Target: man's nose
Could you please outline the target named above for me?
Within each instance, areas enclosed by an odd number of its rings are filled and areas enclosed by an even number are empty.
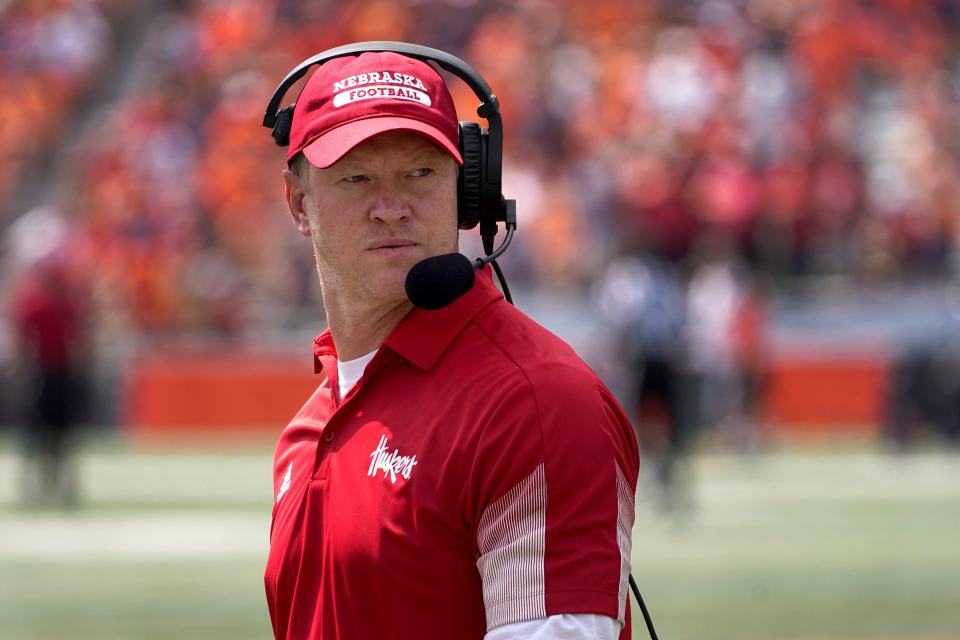
[[[393,223],[402,221],[409,217],[412,212],[408,201],[396,185],[384,184],[377,192],[370,214],[372,219],[387,223]]]

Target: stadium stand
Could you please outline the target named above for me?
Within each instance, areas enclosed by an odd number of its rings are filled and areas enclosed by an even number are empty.
[[[0,202],[22,202],[9,194],[23,177],[40,180],[28,167],[53,154],[65,154],[67,166],[42,193],[70,194],[53,202],[33,201],[3,213],[7,224],[36,205],[53,205],[70,221],[72,241],[89,262],[103,327],[149,344],[195,339],[241,342],[264,332],[277,334],[317,316],[319,300],[309,259],[296,247],[280,197],[279,153],[259,125],[266,96],[288,68],[313,53],[345,42],[378,39],[407,40],[448,50],[474,63],[496,89],[504,106],[507,146],[506,191],[518,199],[522,229],[505,263],[521,287],[583,293],[613,257],[641,241],[645,251],[678,264],[685,278],[693,276],[705,238],[721,236],[732,244],[737,262],[770,294],[805,292],[810,283],[838,283],[846,289],[943,283],[956,274],[960,224],[960,158],[955,44],[960,30],[960,5],[953,1],[874,0],[870,2],[769,0],[555,1],[388,0],[302,3],[291,0],[185,0],[131,4],[108,0],[12,0],[0,9]],[[85,130],[63,140],[63,126],[115,51],[123,25],[139,22],[145,31],[123,55],[134,61],[116,95],[91,109]],[[453,91],[462,117],[472,117],[476,101],[464,86]]]

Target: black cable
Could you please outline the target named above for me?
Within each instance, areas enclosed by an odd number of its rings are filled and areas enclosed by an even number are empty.
[[[511,297],[510,291],[503,273],[495,258],[488,263],[492,265],[500,283],[506,301],[513,305],[512,295]]]
[[[482,236],[484,248],[486,255],[484,258],[478,258],[475,262],[476,269],[479,269],[494,260],[506,251],[510,244],[516,229],[516,224],[508,224],[506,228],[506,236],[497,249],[493,250],[493,241],[494,236]]]
[[[652,640],[658,640],[650,615],[643,600],[638,587],[631,573],[629,576],[629,584],[639,605],[647,627],[650,636]]]

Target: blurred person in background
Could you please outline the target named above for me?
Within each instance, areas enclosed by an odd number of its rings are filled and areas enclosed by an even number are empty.
[[[690,368],[696,390],[694,405],[699,427],[722,445],[748,451],[756,446],[758,439],[756,428],[756,407],[761,377],[762,348],[765,320],[765,313],[761,298],[752,291],[746,267],[737,259],[731,239],[725,233],[714,230],[703,235],[693,253],[693,268],[687,292],[687,340]]]
[[[22,440],[24,457],[22,484],[22,502],[26,508],[49,505],[75,506],[78,499],[78,481],[75,461],[72,453],[76,439],[75,429],[85,410],[90,359],[89,303],[77,274],[72,269],[64,247],[59,247],[37,260],[12,287],[10,314],[14,330],[15,350],[14,371],[17,376],[24,417]]]
[[[329,328],[314,341],[315,370],[325,376],[316,391],[283,432],[275,452],[274,481],[276,500],[265,579],[269,609],[276,638],[445,638],[498,640],[541,637],[600,640],[630,637],[627,583],[638,459],[633,430],[613,396],[568,346],[507,303],[492,282],[490,266],[481,269],[469,289],[437,310],[414,308],[404,289],[408,271],[425,259],[458,250],[458,167],[480,159],[458,149],[458,125],[453,101],[442,78],[428,64],[399,54],[366,52],[325,62],[312,75],[295,103],[284,177],[286,201],[299,232],[312,241]]]
[[[899,451],[906,451],[925,442],[938,441],[953,447],[960,447],[960,348],[935,339],[923,344],[910,345],[897,354],[889,373],[890,391],[884,418],[883,434],[889,444]]]
[[[658,503],[665,511],[683,506],[685,481],[680,473],[683,455],[691,435],[685,373],[685,355],[684,334],[686,318],[683,281],[673,265],[650,251],[629,250],[611,262],[598,279],[596,296],[598,309],[604,321],[612,330],[614,351],[623,363],[630,382],[625,406],[632,407],[641,453],[651,457]]]

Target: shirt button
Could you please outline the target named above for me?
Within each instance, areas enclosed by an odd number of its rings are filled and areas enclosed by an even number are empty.
[[[325,442],[329,443],[333,441],[335,435],[334,431],[330,430],[324,432],[324,438]]]

